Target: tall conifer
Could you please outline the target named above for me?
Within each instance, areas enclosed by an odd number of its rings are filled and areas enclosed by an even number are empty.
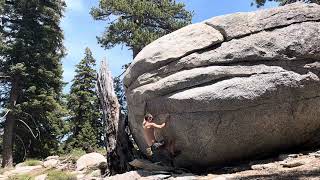
[[[96,20],[105,20],[109,22],[109,24],[106,28],[105,32],[102,36],[98,38],[99,43],[104,47],[108,49],[120,44],[127,46],[133,51],[133,57],[135,57],[139,51],[148,44],[162,36],[178,29],[186,25],[191,23],[192,13],[186,10],[184,4],[180,2],[178,3],[173,0],[100,0],[99,6],[92,9],[91,14]]]
[[[93,58],[92,53],[89,48],[85,48],[85,56],[76,67],[76,74],[73,80],[73,84],[72,85],[68,103],[68,107],[71,111],[71,115],[70,119],[71,129],[72,134],[69,139],[68,144],[72,147],[77,147],[82,148],[85,144],[89,144],[92,147],[97,147],[98,145],[102,145],[103,127],[103,123],[101,117],[101,113],[95,87],[97,80],[97,73],[94,68],[96,64],[96,60]]]
[[[1,46],[0,57],[1,87],[5,87],[1,95],[3,105],[7,113],[5,117],[3,141],[3,159],[2,166],[12,166],[13,162],[13,148],[15,143],[17,149],[21,146],[28,156],[46,156],[56,151],[59,141],[62,136],[61,131],[63,128],[62,114],[64,110],[60,104],[62,87],[63,87],[61,58],[64,56],[63,35],[61,28],[59,26],[65,4],[63,0],[6,0],[4,2],[1,17],[1,33],[5,47]],[[17,153],[22,152],[18,150]]]

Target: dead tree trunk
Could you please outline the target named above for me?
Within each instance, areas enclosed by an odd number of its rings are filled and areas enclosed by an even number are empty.
[[[129,163],[133,159],[132,150],[132,144],[130,140],[128,135],[125,130],[126,128],[125,117],[121,114],[119,102],[114,90],[113,79],[106,60],[103,60],[101,64],[100,70],[98,75],[97,88],[98,93],[100,101],[103,111],[103,117],[106,127],[106,136],[105,138],[106,144],[108,165],[107,170],[107,175],[112,175],[129,171],[131,169]]]

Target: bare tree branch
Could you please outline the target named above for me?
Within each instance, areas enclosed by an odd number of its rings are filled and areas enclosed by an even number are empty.
[[[0,117],[0,120],[4,120],[10,111],[9,109],[4,115],[5,116]]]
[[[0,79],[8,79],[12,77],[8,76],[7,76],[2,73],[0,73]]]
[[[10,78],[10,76],[8,76],[0,75],[0,78]]]
[[[37,124],[34,119],[32,115],[26,112],[22,112],[31,118],[33,122],[34,126],[35,125],[37,132],[38,132],[37,137],[40,137],[40,131]]]
[[[19,121],[25,125],[25,128],[26,126],[31,133],[34,138],[37,139],[38,134],[37,136],[35,135],[34,134],[31,128],[29,127],[31,126],[26,125],[28,124],[23,121],[24,120],[18,119],[18,121]]]

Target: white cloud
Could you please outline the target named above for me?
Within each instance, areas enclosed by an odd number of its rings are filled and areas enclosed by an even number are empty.
[[[67,10],[76,11],[83,11],[85,9],[84,5],[83,0],[65,0],[67,6]]]

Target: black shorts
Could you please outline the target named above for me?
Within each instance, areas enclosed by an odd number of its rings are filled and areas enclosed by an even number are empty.
[[[166,143],[163,142],[165,141],[162,141],[158,142],[154,142],[156,143],[152,144],[151,149],[153,151],[157,150]]]

